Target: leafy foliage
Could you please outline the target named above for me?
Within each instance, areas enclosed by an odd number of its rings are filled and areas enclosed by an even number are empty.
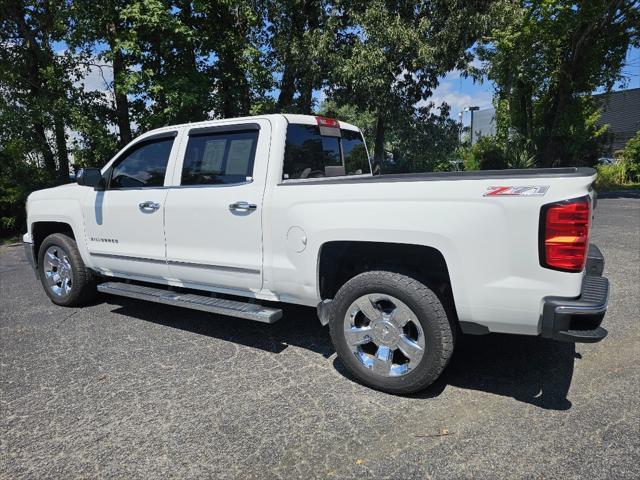
[[[628,44],[638,45],[638,0],[571,2],[564,0],[482,0],[471,2],[431,0],[420,2],[403,0],[139,0],[0,0],[0,175],[0,234],[23,229],[24,200],[31,190],[68,182],[71,167],[100,166],[131,141],[139,132],[162,125],[272,112],[311,113],[316,111],[360,126],[384,173],[450,169],[453,161],[463,157],[467,169],[593,163],[606,130],[596,126],[599,112],[590,94],[597,88],[608,89],[621,78],[620,70]],[[435,105],[429,100],[442,77],[453,69],[478,78],[482,73],[471,64],[473,47],[481,55],[487,77],[496,83],[497,135],[470,147],[459,145],[460,126],[450,118],[448,105]],[[637,140],[624,151],[627,178],[637,178]],[[89,73],[102,75],[101,86],[89,88],[85,83]]]
[[[512,133],[507,139],[502,139],[496,136],[482,136],[472,147],[466,146],[460,148],[459,152],[462,157],[465,170],[471,170],[504,169],[508,168],[517,169],[525,169],[535,167],[534,158],[530,153],[531,148],[529,140],[516,133]]]
[[[631,175],[630,180],[636,182],[640,182],[640,129],[627,143],[622,152],[622,160],[628,162],[630,169],[630,173]]]
[[[640,22],[639,3],[634,0],[574,2],[569,0],[535,0],[523,2],[510,11],[512,20],[503,28],[497,28],[478,48],[479,57],[483,59],[487,77],[496,84],[495,106],[499,141],[504,142],[513,131],[530,140],[530,152],[539,166],[588,165],[595,163],[605,129],[595,126],[599,115],[597,105],[590,94],[599,87],[610,90],[616,82],[623,80],[621,70],[629,44],[638,45],[640,41],[637,27]]]
[[[640,184],[640,131],[638,131],[635,136],[630,139],[625,146],[616,162],[610,165],[601,165],[597,167],[598,173],[597,184],[599,188],[610,189],[619,188],[628,185],[635,185]]]
[[[338,43],[330,44],[327,53],[332,68],[328,75],[328,95],[339,104],[349,103],[355,105],[359,110],[371,112],[376,116],[375,155],[378,162],[383,161],[385,146],[385,133],[389,124],[411,121],[414,105],[427,100],[443,75],[453,69],[467,70],[472,57],[469,49],[491,26],[492,12],[501,2],[417,2],[406,0],[389,1],[375,0],[370,2],[346,1],[344,5],[345,15],[337,15],[329,20],[330,30],[342,29]]]
[[[436,110],[431,103],[425,107],[416,109],[402,117],[402,123],[391,125],[389,143],[391,148],[393,163],[385,162],[382,166],[382,172],[395,172],[399,173],[410,172],[445,171],[452,169],[451,162],[457,159],[456,152],[459,145],[460,125],[449,116],[449,105],[443,104]]]

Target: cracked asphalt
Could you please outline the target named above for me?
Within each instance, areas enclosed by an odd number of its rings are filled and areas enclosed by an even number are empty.
[[[558,343],[531,337],[496,335],[462,338],[450,365],[437,383],[420,395],[404,398],[377,392],[353,382],[336,359],[327,330],[320,327],[313,309],[288,307],[283,320],[272,326],[114,297],[103,297],[91,307],[67,310],[50,303],[23,257],[22,246],[0,247],[0,479],[88,478],[302,478],[545,478],[636,479],[640,477],[640,198],[600,199],[592,238],[606,257],[605,274],[612,282],[611,306],[603,324],[611,333],[602,343],[592,345]]]

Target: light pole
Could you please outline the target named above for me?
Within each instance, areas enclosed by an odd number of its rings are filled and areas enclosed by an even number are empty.
[[[473,145],[473,123],[474,111],[478,111],[479,110],[479,106],[469,106],[471,107],[467,107],[463,110],[468,111],[469,111],[471,116],[470,119],[470,145]]]

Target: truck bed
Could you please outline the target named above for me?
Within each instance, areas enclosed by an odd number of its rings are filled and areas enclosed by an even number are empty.
[[[435,181],[444,180],[449,181],[462,180],[516,178],[520,179],[525,178],[539,179],[544,178],[575,177],[589,177],[597,173],[593,168],[585,167],[570,167],[568,168],[523,169],[486,170],[447,172],[433,172],[398,174],[384,174],[373,176],[361,176],[333,177],[299,180],[285,182],[282,184],[295,183],[321,183],[325,184],[344,183],[384,183],[407,182]]]

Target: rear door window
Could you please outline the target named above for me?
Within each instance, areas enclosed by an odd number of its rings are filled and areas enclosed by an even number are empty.
[[[252,176],[258,135],[258,131],[240,131],[234,132],[209,133],[190,135],[183,164],[181,180],[181,185],[209,185],[239,183],[246,182],[247,178]]]
[[[283,175],[283,179],[297,179],[316,178],[366,174],[371,173],[365,146],[360,133],[355,131],[340,129],[340,137],[331,135],[321,135],[321,128],[315,125],[289,124],[287,131]]]

